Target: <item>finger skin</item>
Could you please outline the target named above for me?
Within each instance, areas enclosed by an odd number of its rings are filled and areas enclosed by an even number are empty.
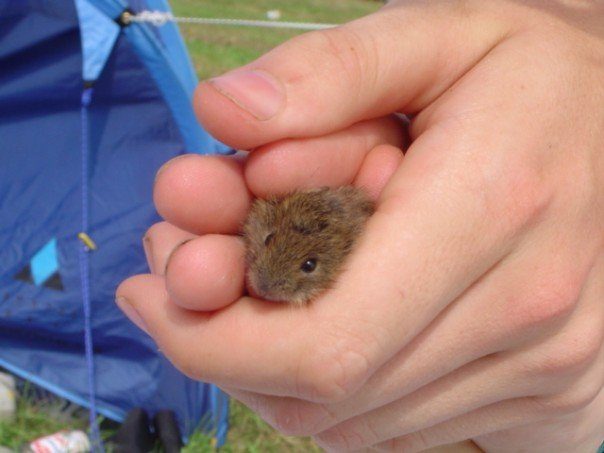
[[[404,133],[398,120],[390,117],[362,123],[336,135],[301,141],[285,141],[261,148],[250,154],[244,165],[240,161],[225,157],[186,155],[169,161],[158,173],[154,189],[154,198],[159,214],[172,225],[194,234],[217,233],[236,233],[248,213],[251,196],[247,187],[258,197],[281,194],[296,189],[326,186],[334,187],[353,182],[367,154],[380,143],[388,143],[396,147],[403,142]],[[390,168],[388,158],[375,163]],[[241,177],[243,166],[245,173],[245,181]]]
[[[424,428],[439,421],[499,400],[530,395],[554,395],[575,382],[592,363],[599,350],[604,320],[589,313],[574,312],[571,321],[563,312],[537,321],[533,318],[533,330],[542,332],[531,337],[532,348],[518,351],[514,348],[525,342],[527,338],[516,338],[516,333],[527,327],[517,320],[504,319],[515,314],[506,312],[507,297],[502,297],[499,303],[492,303],[493,315],[482,323],[478,315],[485,310],[481,303],[488,299],[471,300],[474,312],[465,311],[468,304],[459,303],[454,306],[459,312],[440,320],[371,378],[353,397],[337,404],[313,404],[295,399],[274,397],[235,390],[232,394],[256,411],[270,424],[289,435],[313,435],[323,432],[319,437],[325,446],[330,441],[333,448],[358,448],[357,442],[374,443],[379,432],[387,438]],[[499,323],[509,329],[504,340],[489,335]],[[560,336],[552,327],[563,321],[567,326]],[[462,325],[459,320],[475,320],[473,324]],[[401,432],[388,433],[389,429],[399,429]],[[500,347],[512,349],[503,352]]]
[[[567,411],[559,409],[556,404],[544,405],[542,400],[529,397],[507,400],[484,407],[418,432],[390,440],[373,446],[376,451],[387,452],[418,452],[441,445],[445,445],[488,434],[515,428],[521,431],[536,431],[545,427],[553,431],[565,431],[569,421],[588,427],[588,434],[579,433],[576,439],[568,439],[569,435],[563,435],[567,440],[565,445],[558,442],[558,448],[549,443],[547,438],[537,437],[537,441],[523,447],[534,453],[548,453],[552,451],[595,451],[601,443],[601,437],[589,436],[595,431],[602,430],[592,425],[602,421],[601,407],[604,403],[604,392],[600,392],[594,399],[585,403],[581,411]],[[506,444],[499,444],[493,451],[505,452],[510,450],[509,440]]]
[[[337,345],[332,338],[323,340],[311,334],[317,328],[315,310],[320,304],[311,305],[294,313],[289,307],[272,304],[265,305],[252,299],[244,299],[211,317],[203,317],[201,313],[190,312],[189,317],[182,308],[206,309],[217,299],[223,297],[218,278],[213,277],[214,268],[205,277],[203,266],[210,265],[221,269],[221,275],[233,276],[242,260],[228,260],[223,267],[215,262],[240,252],[240,241],[231,236],[206,235],[180,245],[171,255],[166,280],[150,276],[139,276],[129,279],[118,288],[117,296],[128,301],[128,305],[137,311],[145,322],[146,330],[150,331],[164,352],[179,366],[191,375],[203,380],[241,385],[248,388],[280,394],[305,395],[310,399],[321,399],[346,385],[342,368],[334,365],[331,356],[338,353]],[[194,324],[194,319],[198,319],[204,335],[209,339],[219,331],[229,338],[229,343],[237,353],[224,352],[233,356],[233,363],[227,366],[229,377],[222,373],[225,362],[219,359],[212,366],[207,359],[181,353],[191,342],[199,342],[199,355],[203,354],[204,338],[195,330],[188,339],[180,325],[171,325],[171,316],[162,315],[163,311],[178,314],[178,319],[191,318],[185,324]],[[309,368],[302,373],[289,373],[293,381],[279,381],[274,377],[284,373],[281,366]],[[267,362],[263,368],[267,373],[253,379],[249,377],[257,367],[259,359]],[[203,246],[208,240],[215,241],[214,256],[207,259]],[[384,160],[377,159],[370,162],[365,174],[379,173],[379,169],[369,168]],[[383,156],[401,156],[400,151],[390,146]],[[353,354],[347,366],[364,366]],[[324,383],[314,381],[318,369],[326,379]],[[231,315],[239,310],[251,309],[252,313]],[[243,350],[256,351],[254,356],[243,354]],[[229,296],[218,305],[224,306],[231,301]],[[297,339],[291,335],[295,330],[302,336]],[[179,329],[180,337],[173,334],[173,329]],[[305,319],[296,319],[295,315],[305,315]],[[165,290],[166,281],[172,297]],[[195,363],[205,363],[202,370]],[[211,362],[219,358],[210,354]],[[205,287],[195,287],[202,281]],[[298,361],[309,365],[295,365]],[[326,330],[331,337],[332,328]],[[214,294],[206,299],[204,294]],[[242,325],[241,319],[249,319]],[[255,342],[249,341],[249,337],[255,338]],[[376,183],[373,188],[380,190]],[[201,251],[202,259],[197,258]],[[268,313],[276,319],[269,318]],[[227,251],[234,246],[235,250]],[[247,381],[242,384],[241,378]]]
[[[431,3],[409,2],[409,5],[397,5],[333,29],[306,33],[283,44],[250,64],[198,86],[194,98],[195,109],[200,123],[214,136],[237,149],[249,149],[282,139],[319,136],[332,133],[364,120],[381,117],[397,111],[414,112],[426,106],[447,89],[504,37],[508,29],[499,18],[496,9],[478,8],[473,15],[482,15],[481,20],[468,21],[463,8],[455,8],[454,3],[439,2],[437,7],[431,7]],[[270,96],[269,85],[274,88],[274,96]],[[269,115],[266,108],[274,110]],[[405,58],[393,58],[396,54]]]
[[[222,235],[205,235],[199,238],[166,222],[161,222],[151,227],[144,239],[145,248],[149,261],[153,263],[154,273],[164,275],[170,269],[166,279],[168,291],[173,302],[184,308],[203,311],[219,309],[233,302],[243,295],[244,276],[243,259],[243,245],[241,240]],[[376,198],[402,160],[402,153],[399,149],[389,145],[382,145],[370,151],[362,165],[360,174],[361,181],[372,197]]]
[[[251,196],[243,180],[243,172],[241,164],[234,157],[214,156],[205,156],[190,154],[170,160],[158,171],[154,187],[154,202],[159,213],[164,219],[173,225],[194,234],[221,233],[237,233],[250,207]]]
[[[166,267],[166,285],[171,301],[183,308],[200,311],[210,311],[222,308],[242,297],[244,290],[244,278],[245,274],[244,261],[245,248],[241,238],[225,235],[209,234],[189,241],[177,247],[171,255]]]
[[[240,328],[228,338],[238,360],[229,365],[212,354],[185,366],[189,367],[203,363],[204,370],[198,370],[205,380],[221,381],[226,371],[232,380],[236,375],[247,377],[247,382],[234,385],[257,391],[316,400],[339,400],[356,390],[381,366],[417,335],[448,303],[507,253],[506,231],[494,230],[486,220],[482,200],[475,200],[463,190],[450,191],[447,184],[456,183],[456,167],[450,168],[446,159],[426,153],[413,154],[412,147],[409,152],[413,161],[429,159],[436,163],[428,177],[422,165],[405,166],[408,158],[402,163],[385,190],[396,180],[401,192],[381,197],[378,211],[368,222],[355,253],[351,255],[347,267],[332,290],[309,306],[301,320],[273,304],[269,309],[280,320],[267,325],[269,317],[252,311],[243,327],[238,319],[225,315],[236,311],[233,307],[204,325],[203,334],[206,341],[200,341],[200,351],[217,342],[210,335],[220,335],[233,329],[226,320],[231,320]],[[178,355],[178,347],[165,325],[154,335],[159,344],[165,341],[164,350]],[[145,305],[141,314],[153,332],[152,323],[162,324],[161,317],[154,316],[151,304]],[[234,304],[238,310],[255,305],[249,302]],[[258,330],[265,333],[255,341],[248,340]],[[435,279],[439,269],[448,269],[443,278]],[[288,339],[277,344],[284,349],[275,349],[274,341],[283,337]],[[405,225],[406,234],[401,237],[399,225]],[[400,286],[400,275],[405,275],[404,287]],[[325,328],[316,329],[318,319]],[[415,310],[417,306],[425,307],[422,311]],[[452,239],[451,230],[458,231]],[[454,267],[442,263],[456,263]]]
[[[604,405],[604,392],[600,392],[592,401],[580,410],[571,410],[558,416],[551,417],[535,422],[522,423],[511,429],[505,429],[492,432],[480,437],[475,437],[478,445],[485,445],[482,450],[500,452],[511,451],[529,451],[539,453],[548,453],[553,451],[584,452],[596,452],[601,445],[604,438],[604,413],[602,409]],[[579,426],[581,429],[576,429],[569,432],[569,426]]]
[[[366,157],[362,166],[356,176],[354,182],[354,186],[363,187],[371,197],[377,200],[385,187],[395,172],[397,171],[403,160],[403,154],[400,148],[389,145],[381,145],[372,149]]]
[[[564,393],[584,376],[586,368],[595,368],[594,375],[604,375],[604,367],[595,365],[588,359],[597,357],[600,351],[597,342],[588,341],[589,346],[578,346],[577,349],[584,347],[592,350],[587,353],[587,359],[568,368],[567,372],[544,377],[544,369],[549,366],[543,357],[555,356],[565,349],[567,344],[580,341],[576,332],[578,326],[586,327],[586,321],[593,323],[590,332],[595,332],[602,323],[594,320],[586,320],[582,313],[575,313],[575,317],[560,334],[547,339],[532,347],[518,351],[503,352],[484,357],[458,369],[438,380],[394,402],[346,421],[314,437],[324,445],[337,449],[357,449],[422,430],[480,408],[506,400],[531,397],[545,401],[552,396]]]
[[[297,394],[310,399],[320,400],[346,386],[346,373],[338,366],[329,365],[334,354],[338,354],[336,343],[316,343],[317,316],[311,306],[298,310],[293,317],[291,307],[280,304],[269,304],[249,298],[244,298],[216,312],[206,312],[186,310],[170,301],[166,289],[164,277],[152,275],[138,275],[125,280],[117,289],[116,296],[120,301],[119,306],[128,314],[132,311],[139,314],[145,330],[154,338],[160,348],[178,369],[192,378],[215,383],[224,387],[240,387],[278,394]],[[324,383],[316,383],[316,370],[322,370],[326,378]]]
[[[365,235],[360,238],[356,253],[350,256],[349,266],[331,291],[294,316],[288,308],[273,304],[260,312],[249,308],[259,306],[253,299],[233,304],[208,321],[194,334],[199,335],[196,361],[187,353],[185,364],[181,350],[186,341],[173,334],[176,329],[183,336],[185,331],[177,325],[170,325],[170,313],[159,312],[159,307],[169,307],[167,296],[152,304],[130,294],[124,294],[138,309],[154,337],[169,356],[192,374],[202,379],[258,391],[317,400],[338,400],[360,386],[373,372],[419,332],[454,294],[450,287],[453,281],[460,292],[459,276],[450,271],[449,279],[437,283],[423,278],[434,273],[421,265],[427,250],[439,257],[438,268],[444,258],[443,252],[424,233],[429,222],[425,216],[434,220],[432,207],[439,203],[433,199],[424,205],[432,208],[422,214],[420,205],[409,206],[403,212],[409,214],[408,221],[402,221],[388,213],[377,214],[368,221]],[[418,312],[412,304],[401,304],[401,289],[395,285],[401,271],[408,277],[404,294],[420,305],[433,307],[430,311]],[[395,238],[401,224],[409,226],[409,230],[417,233],[404,238],[394,250],[388,238]],[[229,338],[229,353],[214,355],[211,345],[224,335]],[[464,267],[457,270],[469,284],[475,277]],[[474,241],[474,246],[484,246],[492,253],[501,253],[489,243]],[[468,213],[462,220],[465,227],[474,215],[472,204]],[[457,248],[448,246],[443,250],[457,259]],[[445,236],[458,217],[456,213],[446,224]],[[400,268],[391,268],[388,263],[394,258],[400,263]],[[161,290],[162,282],[147,281]],[[379,333],[372,329],[376,325],[380,326]],[[485,234],[482,240],[494,240]],[[348,310],[349,306],[355,306],[355,312]],[[362,315],[363,322],[354,319]],[[491,264],[480,263],[488,269]],[[412,279],[412,270],[417,279]]]
[[[604,341],[604,305],[600,303],[604,290],[604,255],[600,255],[599,260],[594,266],[588,280],[581,293],[582,298],[580,315],[585,318],[585,324],[578,322],[573,330],[576,339],[562,338],[562,347],[547,359],[550,364],[540,367],[542,377],[544,372],[551,377],[561,373],[568,374],[570,369],[591,363],[595,365],[594,372],[587,369],[582,378],[575,378],[573,385],[560,395],[551,395],[553,401],[543,405],[543,409],[558,410],[558,417],[550,417],[538,423],[524,423],[520,426],[489,433],[473,439],[486,451],[501,451],[505,448],[517,451],[533,451],[537,445],[543,452],[556,451],[594,451],[604,438]],[[595,329],[589,327],[595,325]]]
[[[282,140],[256,149],[251,153],[245,165],[245,174],[246,184],[257,197],[265,198],[270,195],[280,195],[296,190],[324,187],[337,187],[352,183],[369,151],[381,144],[387,144],[400,149],[404,143],[405,127],[396,117],[388,117],[356,124],[345,130],[323,137],[293,140]]]

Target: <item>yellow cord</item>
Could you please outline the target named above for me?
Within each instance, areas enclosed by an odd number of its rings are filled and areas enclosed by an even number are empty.
[[[84,232],[80,232],[79,234],[78,232],[78,237],[86,246],[90,250],[96,250],[97,246],[95,242],[85,233]]]

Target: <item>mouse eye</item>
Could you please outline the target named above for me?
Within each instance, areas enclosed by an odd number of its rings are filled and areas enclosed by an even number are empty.
[[[271,243],[274,237],[274,233],[271,233],[267,235],[264,241],[264,244],[267,246]]]
[[[311,258],[302,263],[300,267],[301,270],[306,273],[312,273],[316,268],[317,264],[317,260],[313,258]]]

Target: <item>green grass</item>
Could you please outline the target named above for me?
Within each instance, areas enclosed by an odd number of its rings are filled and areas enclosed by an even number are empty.
[[[73,410],[75,406],[67,405],[65,401],[55,397],[40,400],[25,392],[18,399],[16,416],[14,420],[0,420],[0,445],[14,450],[35,439],[63,430],[88,430],[88,414],[84,409]],[[290,452],[310,453],[322,451],[309,439],[283,436],[278,433],[247,408],[236,401],[231,400],[230,409],[230,427],[226,444],[220,449],[220,453],[273,453]],[[190,437],[188,445],[183,448],[183,453],[212,453],[216,451],[215,442],[211,435],[197,431]],[[105,441],[113,434],[114,430],[104,430],[101,435]],[[111,452],[111,445],[106,442],[107,452]],[[70,410],[65,410],[66,404]],[[161,452],[160,447],[155,450]]]
[[[39,391],[37,396],[31,386],[26,385],[21,390],[17,400],[17,409],[15,418],[11,420],[0,420],[0,445],[15,450],[21,446],[35,439],[63,430],[79,430],[88,431],[88,412],[84,409],[59,398],[43,392],[41,396]],[[103,439],[107,439],[111,435],[112,431],[103,430],[101,434]],[[99,421],[103,420],[102,416]]]
[[[184,16],[266,19],[266,11],[278,8],[282,13],[281,20],[315,22],[342,23],[375,11],[382,3],[372,0],[171,0],[175,15]],[[298,31],[219,26],[181,25],[181,29],[198,75],[202,79],[214,76],[253,60],[267,51],[299,33]],[[231,453],[316,452],[322,451],[308,439],[293,438],[280,435],[247,408],[236,401],[231,401],[230,428],[226,445],[220,451]],[[36,402],[27,395],[19,399],[17,417],[13,422],[0,421],[0,445],[15,448],[30,440],[64,429],[86,429],[87,419],[81,415],[65,415],[60,409],[61,402],[57,400]],[[189,444],[183,451],[187,453],[209,453],[215,451],[211,437],[198,432],[190,438]]]
[[[30,401],[26,399],[20,399],[18,403],[17,418],[13,421],[0,421],[0,445],[13,449],[17,449],[20,445],[36,438],[56,432],[63,429],[85,429],[86,425],[85,420],[59,418],[50,416],[57,407],[44,404],[34,404]]]
[[[311,453],[323,451],[308,438],[299,438],[284,436],[279,434],[263,421],[259,417],[237,401],[231,400],[230,409],[230,428],[225,445],[220,449],[221,453],[273,453],[290,452]],[[215,451],[211,437],[197,431],[190,439],[188,445],[183,449],[183,453],[210,453]]]
[[[302,32],[290,30],[205,25],[181,24],[181,30],[184,36],[197,72],[201,79],[212,77],[249,62],[276,46]],[[320,22],[325,23],[342,23],[370,13],[380,6],[380,2],[368,0],[257,0],[253,1],[235,0],[177,0],[172,2],[174,14],[178,16],[255,19],[266,20],[266,11],[273,9],[280,9],[282,21]]]

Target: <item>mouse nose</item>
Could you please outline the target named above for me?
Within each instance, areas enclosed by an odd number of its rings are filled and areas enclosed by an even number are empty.
[[[256,283],[256,289],[259,295],[267,299],[271,300],[275,297],[277,293],[280,293],[280,289],[285,285],[286,281],[282,279],[275,281],[271,279],[264,275],[258,275]]]
[[[260,272],[257,276],[256,281],[256,288],[258,292],[262,295],[266,295],[270,292],[273,287],[271,280],[264,272]]]

